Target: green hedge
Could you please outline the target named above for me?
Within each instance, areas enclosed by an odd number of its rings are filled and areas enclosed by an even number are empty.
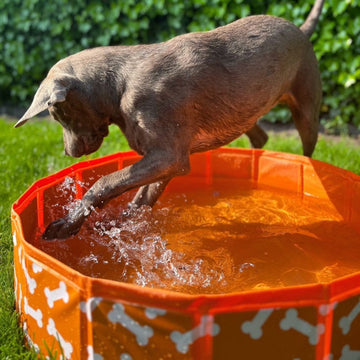
[[[28,102],[51,66],[59,59],[86,48],[103,45],[147,43],[162,41],[181,33],[208,30],[251,14],[268,13],[286,18],[300,26],[311,9],[313,0],[179,0],[143,0],[139,1],[123,0],[1,0],[0,8],[0,95],[3,102],[18,104]],[[350,121],[360,128],[360,5],[356,5],[359,0],[326,0],[320,23],[312,39],[316,53],[320,61],[324,93],[323,117],[328,119],[327,126],[342,126]],[[269,117],[282,117],[281,111]]]

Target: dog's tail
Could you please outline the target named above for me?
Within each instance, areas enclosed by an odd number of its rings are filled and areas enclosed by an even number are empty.
[[[301,31],[309,38],[310,38],[314,31],[317,24],[323,7],[324,1],[325,0],[316,0],[309,14],[304,23],[300,28]]]

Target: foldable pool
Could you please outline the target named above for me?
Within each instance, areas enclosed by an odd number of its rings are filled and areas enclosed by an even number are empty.
[[[132,194],[125,194],[109,203],[103,210],[94,212],[77,235],[65,240],[45,241],[40,238],[46,225],[66,212],[99,177],[127,166],[140,159],[134,152],[120,153],[95,160],[82,162],[34,183],[12,207],[12,221],[14,252],[16,306],[29,345],[46,356],[49,349],[68,359],[197,359],[263,359],[290,360],[359,359],[360,353],[360,176],[327,164],[300,156],[257,150],[220,149],[191,156],[191,174],[173,180],[153,209],[126,210]]]

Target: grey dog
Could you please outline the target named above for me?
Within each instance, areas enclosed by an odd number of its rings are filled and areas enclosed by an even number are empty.
[[[48,109],[52,117],[62,125],[65,153],[76,158],[96,151],[108,133],[108,125],[117,124],[125,135],[131,148],[143,156],[140,161],[128,167],[102,177],[87,191],[77,208],[63,218],[55,220],[48,226],[43,235],[45,239],[65,238],[77,233],[93,208],[101,208],[111,199],[133,188],[139,188],[132,202],[133,206],[154,205],[168,183],[173,177],[186,174],[190,171],[189,157],[191,153],[209,150],[227,144],[246,132],[254,147],[262,147],[267,139],[267,135],[255,122],[278,103],[284,103],[289,107],[302,141],[304,155],[311,156],[317,141],[320,105],[322,96],[320,75],[316,58],[309,39],[318,21],[324,0],[316,0],[308,17],[300,29],[284,19],[265,15],[249,16],[211,31],[184,34],[162,43],[146,45],[102,47],[86,50],[61,60],[53,66],[35,94],[32,104],[15,126],[20,126],[43,110]]]

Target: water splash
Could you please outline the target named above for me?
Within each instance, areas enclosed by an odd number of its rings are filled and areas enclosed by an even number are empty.
[[[160,288],[195,294],[202,293],[225,293],[331,281],[338,276],[343,276],[359,270],[360,249],[356,244],[360,235],[345,222],[334,206],[327,201],[308,197],[298,197],[285,193],[275,193],[269,190],[241,190],[231,187],[227,191],[209,187],[186,193],[166,193],[154,209],[143,207],[139,209],[128,207],[134,193],[128,193],[109,203],[103,210],[92,213],[77,236],[64,241],[46,242],[40,240],[40,247],[51,255],[88,276],[98,277],[150,287]],[[74,195],[77,183],[70,177],[60,187],[63,198],[59,199],[63,213],[76,207],[78,201]]]

